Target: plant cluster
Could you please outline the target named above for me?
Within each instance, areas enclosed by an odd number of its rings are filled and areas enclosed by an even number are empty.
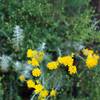
[[[22,73],[19,77],[19,80],[22,82],[26,82],[28,88],[33,90],[33,93],[32,100],[37,97],[40,100],[46,100],[50,98],[56,98],[57,94],[59,94],[58,90],[59,91],[60,91],[63,85],[62,80],[63,80],[65,76],[67,81],[67,77],[73,78],[74,76],[82,78],[79,75],[85,71],[89,71],[89,72],[98,65],[100,59],[99,55],[92,50],[87,49],[83,49],[82,52],[82,54],[76,54],[72,53],[71,55],[66,55],[60,56],[56,59],[58,60],[46,62],[44,65],[43,60],[47,60],[45,59],[46,53],[45,55],[43,51],[31,50],[33,49],[28,49],[27,53],[28,61],[27,63],[31,65],[33,67],[29,73],[31,73],[31,76],[29,78],[25,78],[25,77]],[[77,55],[80,59],[77,63],[76,65],[75,60],[75,56]],[[83,64],[79,65],[80,61],[82,61],[84,65],[85,66],[81,65]],[[53,78],[55,77],[57,78],[58,76],[59,74],[59,78],[57,79]],[[68,88],[70,87],[65,87]],[[26,67],[28,67],[27,65]],[[60,73],[57,73],[58,72]],[[67,85],[67,82],[66,83]]]
[[[85,100],[89,99],[100,100],[100,94],[99,96],[100,90],[100,66],[99,62],[100,58],[99,56],[100,46],[100,33],[98,24],[99,20],[96,19],[96,15],[94,9],[90,5],[90,0],[31,0],[0,0],[0,100],[4,99],[5,100],[22,100],[29,99],[31,96],[31,99],[49,99],[66,100],[66,96],[70,100],[74,98],[79,99],[84,98]]]

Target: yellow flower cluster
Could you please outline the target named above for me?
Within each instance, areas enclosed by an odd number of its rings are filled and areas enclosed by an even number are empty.
[[[57,61],[52,61],[47,63],[47,68],[50,70],[55,70],[61,66],[63,67],[64,65],[66,69],[68,69],[69,74],[72,75],[77,73],[77,68],[74,64],[74,54],[71,55],[63,56],[58,57]],[[50,91],[49,91],[42,85],[40,81],[36,78],[36,80],[34,81],[31,79],[27,80],[26,83],[28,88],[32,88],[34,89],[34,93],[39,95],[38,98],[39,100],[43,100],[47,99],[48,96],[53,97],[55,97],[57,95],[57,91],[54,89],[53,89]],[[37,51],[35,50],[29,49],[27,52],[27,57],[29,58],[28,63],[29,64],[30,64],[35,67],[34,68],[33,67],[32,74],[34,77],[38,77],[41,76],[42,72],[43,73],[40,69],[39,67],[40,67],[39,65],[41,61],[42,61],[44,56],[44,52]],[[87,57],[86,60],[86,64],[89,69],[94,67],[98,64],[99,56],[96,54],[95,54],[93,50],[83,49],[83,51],[82,51],[85,56]],[[19,78],[19,80],[23,82],[24,80],[25,82],[25,79],[24,75],[20,75]]]
[[[49,93],[48,90],[45,89],[41,91],[38,98],[41,100],[42,99],[46,98],[47,97]]]
[[[32,49],[28,49],[27,53],[27,57],[30,58],[34,57],[33,56],[33,50]]]
[[[19,80],[23,82],[24,80],[25,82],[25,78],[24,75],[20,75],[19,78]]]
[[[31,79],[29,80],[27,80],[27,87],[30,88],[34,88],[35,90],[35,92],[36,94],[42,91],[43,87],[41,84],[35,84],[35,82]]]
[[[44,52],[43,51],[39,51],[30,49],[28,49],[27,53],[27,57],[31,59],[29,61],[28,59],[28,64],[30,64],[35,67],[39,67],[39,63],[43,60],[44,54]],[[32,71],[32,75],[35,77],[39,77],[42,73],[40,69],[38,68],[34,68]]]
[[[86,66],[90,69],[95,67],[98,63],[99,59],[99,56],[96,54],[95,54],[93,50],[83,49],[83,53],[86,57],[87,56],[86,62]]]
[[[34,66],[39,66],[39,62],[34,58],[32,58],[31,64]]]
[[[69,66],[69,69],[68,70],[70,74],[74,74],[77,73],[77,69],[76,66]]]
[[[55,97],[57,95],[57,91],[54,89],[51,90],[49,94],[49,91],[45,89],[44,89],[40,92],[39,96],[39,100],[45,100],[45,99],[50,93],[51,98],[52,97]]]
[[[40,93],[43,89],[44,87],[40,84],[36,84],[38,85],[35,85],[34,89],[35,87],[35,91],[33,91],[37,94]]]
[[[49,94],[49,91],[45,89],[44,89],[40,92],[40,94],[39,94],[39,100],[45,100],[45,99],[47,96],[55,97],[57,95],[57,91],[55,89],[52,89]],[[50,94],[50,95],[49,95]]]
[[[39,68],[35,68],[34,70],[33,68],[32,74],[33,76],[38,77],[42,74],[41,70]]]
[[[49,62],[47,65],[48,69],[53,70],[58,68],[59,63],[56,61],[51,61],[53,62]]]
[[[35,82],[32,82],[34,81],[30,79],[30,80],[27,81],[27,87],[30,88],[34,88],[35,86]]]
[[[77,73],[77,69],[76,66],[73,65],[74,59],[73,60],[72,56],[64,56],[62,57],[58,57],[58,60],[57,61],[53,61],[48,63],[47,66],[48,69],[51,70],[57,69],[60,64],[62,65],[63,63],[63,65],[68,67],[68,70],[70,74],[74,74]]]
[[[34,92],[35,94],[39,94],[39,95],[38,99],[41,100],[45,99],[50,93],[50,95],[51,97],[56,96],[57,92],[56,90],[52,89],[49,94],[49,91],[44,88],[42,84],[39,83],[37,84],[36,85],[34,81],[30,79],[31,80],[27,80],[27,87],[30,88],[34,88],[35,89]]]
[[[86,48],[87,49],[83,49],[82,51],[85,56],[91,55],[95,52],[92,50],[90,50]]]
[[[65,56],[61,57],[58,57],[58,61],[59,63],[64,65],[67,66],[72,66],[73,65],[73,61],[74,61],[72,57],[73,56]]]
[[[99,56],[95,54],[91,55],[88,55],[86,60],[86,64],[89,69],[95,67],[97,65],[99,60]]]
[[[44,56],[44,52],[43,51],[39,51],[30,49],[28,49],[27,53],[27,57],[32,59],[30,60],[28,60],[28,64],[32,64],[34,66],[39,66],[39,62],[41,62],[42,61]]]

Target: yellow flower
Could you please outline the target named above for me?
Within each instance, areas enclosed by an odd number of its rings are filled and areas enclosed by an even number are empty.
[[[57,69],[58,67],[58,62],[54,61],[50,62],[47,64],[48,69],[53,70],[53,69]]]
[[[86,64],[89,69],[94,67],[98,64],[99,56],[95,54],[91,55],[88,55],[87,59],[86,60]]]
[[[47,97],[49,92],[46,90],[42,90],[39,95],[39,98],[43,98]]]
[[[32,64],[32,61],[30,60],[27,61],[28,64]]]
[[[39,66],[39,62],[34,58],[32,58],[32,65],[35,66]]]
[[[34,57],[33,56],[33,50],[32,49],[28,49],[27,53],[27,57],[30,58]]]
[[[38,52],[38,56],[37,59],[40,63],[43,59],[44,57],[44,52],[43,51],[39,51],[41,52]]]
[[[41,84],[37,84],[36,86],[35,84],[35,91],[33,91],[37,94],[39,93],[43,90],[43,86]]]
[[[70,66],[69,65],[68,70],[70,74],[74,74],[77,73],[77,69],[76,66]]]
[[[35,68],[34,70],[33,68],[32,75],[36,77],[40,76],[42,72],[41,71],[39,68]]]
[[[20,75],[19,78],[19,80],[23,82],[24,80],[25,82],[25,78],[24,75]]]
[[[56,96],[57,92],[56,90],[52,89],[50,93],[50,96]]]
[[[37,50],[33,50],[33,56],[35,59],[38,54],[38,51]]]
[[[43,98],[38,97],[38,100],[45,100],[47,99]]]
[[[85,56],[91,55],[95,52],[93,50],[85,49],[82,50],[82,51]]]
[[[41,62],[42,61],[44,56],[44,52],[42,51],[33,50],[33,59],[34,57],[37,61]]]
[[[27,83],[27,87],[30,88],[35,88],[35,84],[32,80],[28,80]]]
[[[66,66],[69,65],[67,66],[72,66],[73,65],[73,61],[74,61],[72,57],[73,56],[65,56],[61,57],[58,57],[58,61],[59,63],[64,65]]]

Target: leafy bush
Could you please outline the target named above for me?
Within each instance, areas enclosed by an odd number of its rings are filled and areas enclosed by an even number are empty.
[[[71,42],[75,41],[79,43],[79,42],[83,44],[88,42],[88,40],[91,44],[94,41],[100,41],[99,37],[100,33],[96,31],[96,26],[91,19],[92,18],[94,13],[93,12],[91,8],[89,6],[89,1],[85,0],[84,1],[84,2],[81,0],[77,1],[79,0],[72,1],[72,0],[65,1],[65,0],[52,1],[46,0],[33,0],[35,1],[29,0],[28,1],[22,0],[23,1],[15,0],[17,1],[10,0],[12,1],[3,2],[5,1],[0,1],[1,3],[0,11],[1,21],[1,36],[5,36],[9,39],[12,40],[13,37],[11,36],[15,33],[13,31],[15,26],[17,25],[23,29],[24,45],[23,43],[22,48],[24,51],[28,48],[37,48],[40,43],[45,42],[49,48],[50,50],[59,48],[64,49],[65,45],[67,49],[67,45],[66,42]],[[12,42],[14,41],[9,41]]]

